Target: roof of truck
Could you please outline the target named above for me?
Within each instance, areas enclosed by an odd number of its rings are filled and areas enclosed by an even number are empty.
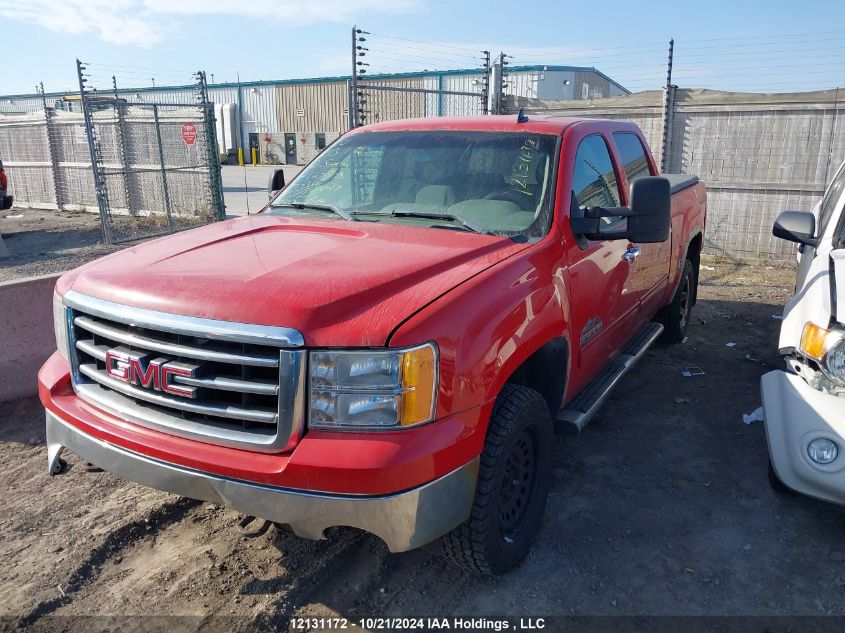
[[[581,121],[590,120],[594,122],[601,121],[607,121],[617,127],[619,122],[602,119],[588,119],[584,117],[570,117],[551,115],[527,115],[528,121],[518,122],[516,114],[464,117],[431,117],[388,121],[371,124],[358,128],[353,132],[366,131],[416,131],[449,130],[498,131],[525,131],[559,135],[568,127]]]

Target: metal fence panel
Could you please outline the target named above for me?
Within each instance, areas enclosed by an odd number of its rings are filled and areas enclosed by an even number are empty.
[[[106,240],[116,242],[129,241],[190,228],[224,218],[212,104],[191,105],[163,104],[129,104],[118,101],[97,108],[91,115],[91,125],[96,147],[97,169],[93,171],[95,180],[99,179],[100,209],[104,216]]]
[[[16,207],[56,208],[56,197],[45,112],[33,112],[35,113],[0,115],[0,155],[9,178],[9,194],[14,196]]]

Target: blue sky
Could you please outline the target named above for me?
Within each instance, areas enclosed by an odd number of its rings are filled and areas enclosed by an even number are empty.
[[[203,68],[218,81],[247,80],[297,78],[349,73],[350,26],[357,23],[371,33],[367,43],[372,72],[467,67],[476,62],[474,52],[483,48],[510,53],[514,64],[566,64],[594,66],[632,90],[657,88],[665,81],[666,46],[670,37],[676,38],[676,81],[681,86],[756,91],[795,91],[845,86],[845,3],[832,1],[770,2],[712,0],[706,3],[654,1],[633,4],[616,0],[574,3],[545,0],[450,2],[440,0],[77,0],[0,0],[0,35],[4,65],[1,94],[29,93],[40,80],[48,91],[75,88],[75,57],[88,61],[96,85],[105,85],[113,73],[123,87],[158,85],[187,82],[190,71]]]

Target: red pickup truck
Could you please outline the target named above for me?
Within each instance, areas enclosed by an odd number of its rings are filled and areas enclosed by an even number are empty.
[[[655,339],[682,340],[695,299],[705,219],[705,188],[694,176],[660,176],[639,128],[617,121],[520,115],[395,121],[358,128],[341,137],[286,186],[274,177],[278,192],[261,214],[229,220],[129,248],[65,274],[57,282],[54,300],[58,350],[39,373],[40,397],[46,409],[50,473],[62,471],[64,448],[106,470],[148,486],[219,504],[284,525],[302,538],[322,538],[327,527],[349,526],[378,535],[393,552],[417,548],[441,537],[445,555],[465,567],[485,573],[507,572],[527,554],[541,522],[549,489],[555,430],[581,431],[612,388]]]

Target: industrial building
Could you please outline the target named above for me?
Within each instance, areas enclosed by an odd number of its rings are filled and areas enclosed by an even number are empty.
[[[212,84],[208,88],[209,97],[216,105],[218,143],[222,160],[230,162],[238,161],[239,149],[244,161],[271,164],[304,164],[351,125],[349,111],[351,76]],[[484,75],[480,69],[469,69],[373,75],[358,83],[358,89],[366,95],[365,118],[367,122],[400,118],[480,114],[486,107],[481,98]],[[508,67],[506,80],[506,94],[530,98],[562,100],[587,100],[629,94],[628,90],[596,69],[589,67],[532,65]],[[118,89],[118,96],[131,103],[195,104],[196,85],[169,86]],[[42,96],[38,94],[0,96],[0,113],[29,112],[42,110]],[[70,93],[46,93],[47,106],[70,110],[79,109],[78,95]]]

